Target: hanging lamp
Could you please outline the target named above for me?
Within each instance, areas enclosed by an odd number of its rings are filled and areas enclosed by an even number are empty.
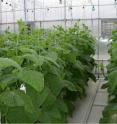
[[[92,9],[92,11],[95,11],[95,6],[93,4]]]
[[[62,4],[62,0],[59,0],[59,4]]]

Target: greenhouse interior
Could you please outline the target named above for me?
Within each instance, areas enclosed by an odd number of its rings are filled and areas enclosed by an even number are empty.
[[[85,124],[117,123],[117,54],[117,0],[0,0],[0,124],[11,124],[15,123],[18,124],[22,123],[25,124],[29,123],[33,124],[42,123],[58,124],[66,123],[70,124],[74,123]]]

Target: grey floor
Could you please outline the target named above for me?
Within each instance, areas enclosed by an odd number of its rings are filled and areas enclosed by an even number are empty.
[[[102,90],[101,88],[102,84],[106,83],[105,82],[104,79],[101,79],[99,80],[95,83],[91,81],[89,83],[89,87],[87,91],[87,97],[83,100],[79,101],[79,99],[75,104],[76,108],[73,114],[73,117],[71,118],[69,118],[69,124],[76,123],[84,123],[82,124],[91,123],[99,123],[99,121],[102,116],[102,112],[104,108],[107,104],[108,95],[106,90]]]

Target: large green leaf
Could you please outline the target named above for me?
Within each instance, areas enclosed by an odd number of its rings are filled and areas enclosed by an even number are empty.
[[[64,87],[65,87],[70,91],[77,91],[76,86],[71,82],[67,80],[63,80],[62,82]]]
[[[114,71],[109,74],[109,90],[110,94],[112,94],[116,92],[117,84],[117,70]]]
[[[55,65],[55,66],[60,67],[56,61],[51,58],[47,57],[44,57],[44,59],[50,62]]]
[[[46,78],[46,80],[48,83],[48,85],[53,93],[54,93],[55,96],[58,96],[64,87],[65,88],[66,88],[71,91],[77,91],[76,87],[75,86],[72,82],[65,80],[60,79],[60,78],[53,74],[48,74]]]
[[[8,74],[1,76],[0,81],[0,86],[4,86],[4,88],[16,82],[17,80],[16,76],[12,74]]]
[[[38,94],[37,98],[39,99],[36,100],[38,104],[38,107],[42,106],[44,102],[45,102],[48,97],[50,97],[50,92],[49,88],[45,87],[41,93],[39,94]]]
[[[46,122],[51,123],[60,123],[61,121],[61,117],[62,119],[61,115],[62,116],[58,108],[54,106],[55,107],[52,107],[49,109],[45,111],[43,111],[40,117],[41,124],[42,123],[48,123]]]
[[[23,107],[12,107],[14,108],[10,108],[7,114],[6,118],[9,124],[10,123],[30,123],[30,119],[27,115]]]
[[[1,94],[0,95],[0,101],[5,104],[5,105],[9,107],[20,106],[24,106],[24,102],[22,98],[19,94],[18,92],[14,91],[7,91]]]
[[[111,58],[113,62],[117,64],[117,48],[113,48],[115,49],[112,49],[112,58]]]
[[[15,91],[7,91],[1,94],[0,97],[0,102],[7,106],[8,107],[24,107],[26,111],[32,113],[34,109],[34,107],[30,98],[30,97],[23,93],[24,92],[13,90]]]
[[[18,79],[24,83],[28,84],[29,85],[35,89],[36,91],[41,92],[43,90],[44,86],[44,77],[42,73],[40,72],[35,71],[31,70],[26,70],[24,69],[18,73]]]
[[[55,75],[53,74],[50,74],[46,75],[46,82],[47,82],[49,87],[55,96],[58,96],[64,86],[64,85],[61,79]]]
[[[24,47],[20,47],[20,51],[23,53],[28,53],[37,55],[37,52],[35,50],[28,48]]]
[[[32,112],[34,113],[30,113],[26,111],[25,111],[24,107],[11,107],[13,108],[9,108],[9,110],[7,114],[6,118],[9,124],[10,123],[18,123],[16,124],[23,123],[23,124],[26,123],[24,124],[29,123],[33,123],[37,121],[38,120],[40,115],[40,111],[39,110],[35,111]]]
[[[21,70],[21,69],[20,65],[16,63],[16,62],[11,59],[7,58],[0,58],[0,68],[3,69],[9,67],[14,67],[20,70]]]
[[[111,123],[116,124],[117,122],[117,103],[112,103],[107,106],[106,107],[104,111],[103,112],[103,118],[101,118],[100,123]]]
[[[38,63],[38,59],[37,56],[36,56],[33,54],[24,54],[22,57],[22,58],[32,61],[37,64]]]
[[[58,56],[56,52],[48,52],[46,56],[49,58],[53,59],[55,62],[57,60]]]

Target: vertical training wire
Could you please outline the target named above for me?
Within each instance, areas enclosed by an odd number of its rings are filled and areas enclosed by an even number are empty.
[[[73,9],[72,4],[72,0],[70,1],[71,3],[69,4],[71,4],[70,8],[71,16],[71,27],[73,23]]]
[[[97,54],[98,65],[99,65],[100,53],[99,49],[100,51],[100,1],[98,0],[98,42],[97,40],[98,47],[97,45],[98,49],[97,47],[97,52],[98,56]],[[100,69],[99,71],[99,66],[98,67],[98,80],[100,76],[99,73]]]
[[[93,25],[93,10],[91,8],[91,24],[92,34],[94,32]]]
[[[115,5],[116,11],[116,19],[117,17],[117,1],[115,1]]]
[[[11,4],[13,14],[13,18],[14,26],[14,33],[15,31],[15,22],[16,24],[15,15],[15,4],[12,0],[12,6]]]
[[[26,0],[24,0],[24,16],[25,22],[27,22],[27,18],[26,9]]]
[[[44,28],[44,24],[45,18],[44,14],[45,16],[45,11],[44,4],[44,0],[43,1],[43,9],[42,7],[43,13],[43,30]]]
[[[86,11],[84,10],[86,9],[85,4],[86,1],[84,0],[83,3],[84,1],[83,5],[82,9],[83,9],[82,21],[84,22],[81,23],[85,24],[86,15]]]
[[[1,27],[0,25],[1,30],[0,34],[2,31],[2,4],[1,0],[0,1],[0,19]]]
[[[64,0],[64,20],[65,26],[64,24],[65,31],[66,29],[67,20],[66,17],[66,0]]]
[[[35,9],[36,3],[36,1],[34,0],[34,6],[33,4],[34,8],[34,22],[35,24],[35,20],[36,14],[35,16],[36,7]]]

